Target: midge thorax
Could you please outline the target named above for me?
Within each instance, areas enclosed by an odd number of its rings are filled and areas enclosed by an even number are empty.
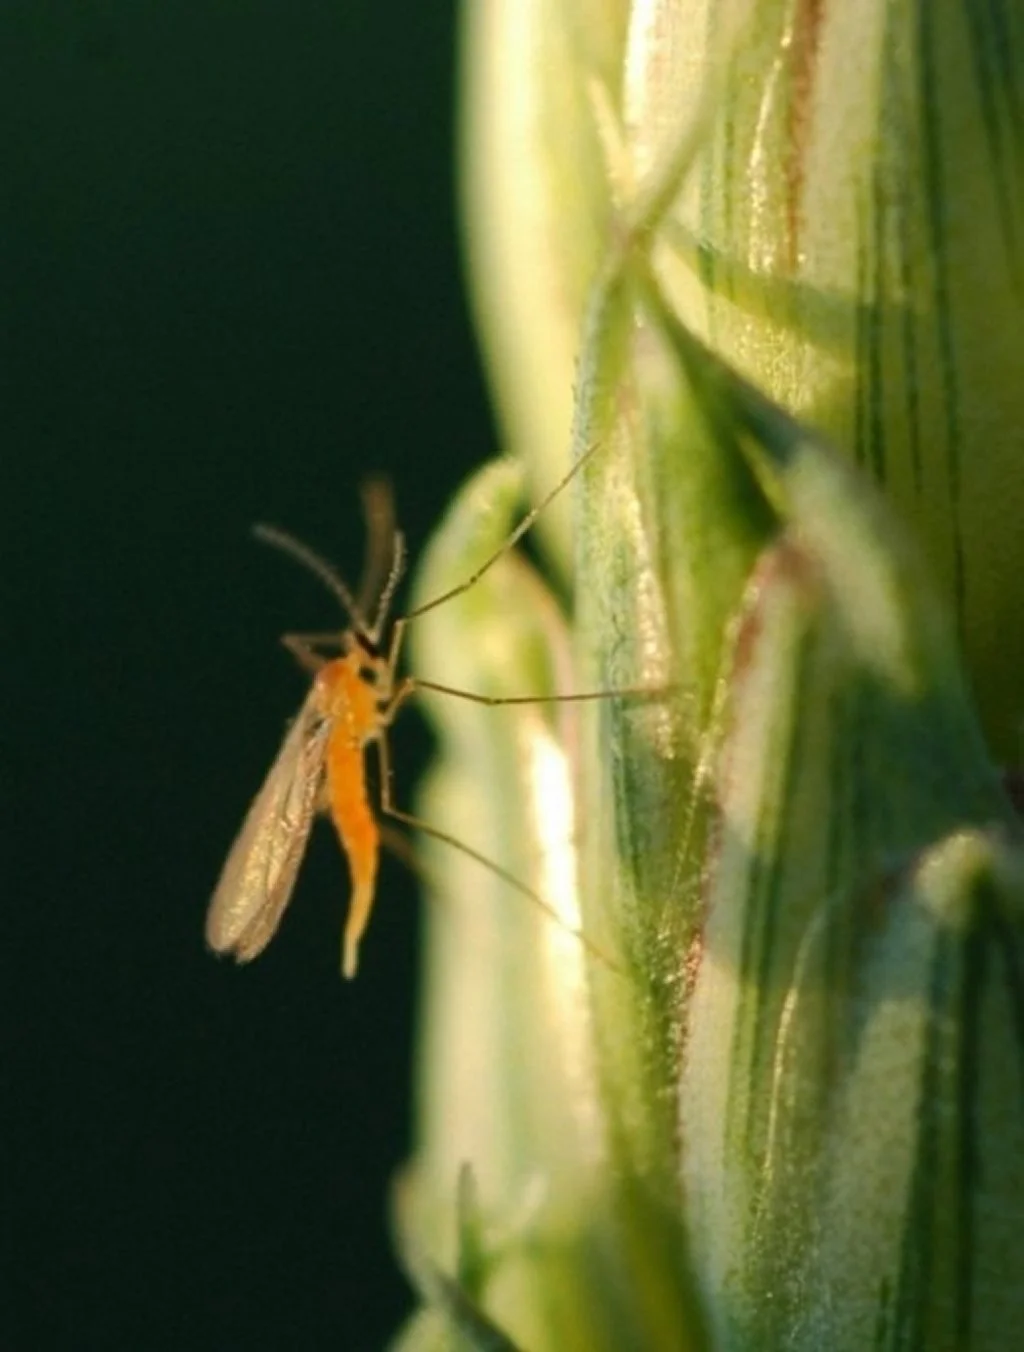
[[[368,923],[374,899],[381,840],[378,813],[427,832],[479,862],[532,901],[556,923],[566,927],[552,906],[524,883],[458,839],[397,808],[393,802],[387,731],[403,703],[419,688],[488,705],[530,704],[599,699],[618,692],[601,691],[566,695],[489,697],[397,674],[406,624],[467,591],[522,537],[549,501],[561,491],[596,449],[589,448],[546,498],[528,513],[500,548],[462,583],[387,625],[387,613],[405,566],[404,541],[394,524],[391,494],[381,482],[368,485],[363,496],[368,526],[367,562],[358,599],[331,566],[298,541],[273,527],[257,526],[256,537],[287,552],[317,575],[337,598],[349,620],[348,628],[335,633],[286,635],[282,641],[313,678],[309,691],[228,855],[206,917],[206,939],[211,949],[245,963],[258,955],[273,937],[292,892],[314,816],[323,809],[331,815],[348,862],[353,888],[344,932],[342,970],[347,978],[356,974],[359,944]],[[375,812],[367,790],[365,752],[375,746],[380,769],[380,801]],[[616,965],[573,928],[581,942],[611,966]]]

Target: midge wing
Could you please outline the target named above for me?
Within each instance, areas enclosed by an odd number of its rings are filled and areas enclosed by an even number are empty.
[[[272,939],[291,894],[317,805],[329,725],[319,716],[312,689],[293,723],[229,853],[208,911],[205,930],[206,942],[216,953],[231,953],[239,963],[254,959]]]

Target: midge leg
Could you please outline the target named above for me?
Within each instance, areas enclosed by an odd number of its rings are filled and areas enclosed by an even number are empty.
[[[624,969],[581,930],[567,924],[554,907],[533,889],[505,868],[456,837],[397,807],[392,798],[392,774],[386,733],[383,728],[375,741],[378,757],[380,781],[380,810],[381,814],[432,837],[457,850],[489,871],[527,899],[553,923],[579,941],[584,949],[612,971],[624,975]]]
[[[496,550],[463,581],[394,621],[388,650],[387,665],[393,677],[397,669],[406,627],[411,620],[418,618],[465,593],[478,583],[499,560],[508,553],[529,530],[542,512],[563,490],[598,450],[601,443],[595,442],[586,449],[568,471],[539,503],[527,513]],[[419,687],[457,695],[488,704],[501,702],[513,703],[517,700],[499,701],[418,681]],[[396,566],[392,572],[400,574],[403,555],[401,537],[396,535]],[[395,584],[389,579],[383,599],[390,600]],[[383,621],[383,605],[378,612],[378,625]],[[561,698],[597,698],[596,694]],[[522,702],[544,702],[541,700],[523,700]],[[403,702],[410,691],[400,697]]]
[[[490,707],[575,703],[620,697],[657,699],[671,693],[671,687],[628,687],[593,691],[512,696],[492,696],[453,687],[416,677],[406,677],[398,684],[390,701],[380,715],[382,724],[390,726],[402,705],[418,690],[426,690]],[[393,673],[398,660],[406,622],[421,612],[417,612],[395,622],[387,662],[388,670]]]
[[[397,672],[407,626],[412,621],[469,591],[509,552],[530,529],[540,514],[565,488],[600,448],[601,442],[591,444],[542,500],[528,512],[497,548],[463,581],[395,620],[392,626],[386,664],[393,682]],[[410,676],[396,687],[394,697],[382,715],[382,721],[390,724],[401,705],[418,689],[428,690],[491,707],[506,705],[532,705],[583,702],[616,697],[662,697],[671,692],[665,688],[634,687],[563,694],[513,696],[489,696]],[[386,594],[389,600],[393,588],[389,588]]]
[[[547,494],[527,513],[496,550],[463,581],[411,611],[395,623],[391,646],[392,654],[397,658],[402,629],[411,620],[423,615],[470,590],[529,530],[542,512],[566,487],[600,448],[601,442],[594,442],[584,450],[571,467]]]
[[[406,677],[399,681],[397,685],[393,685],[391,694],[386,705],[379,711],[379,722],[381,729],[390,727],[403,705],[415,694],[421,683],[412,677]],[[388,673],[393,677],[393,669],[390,665],[389,657]]]

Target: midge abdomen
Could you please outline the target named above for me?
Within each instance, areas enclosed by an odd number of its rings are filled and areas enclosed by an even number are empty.
[[[367,927],[373,904],[379,857],[379,829],[368,799],[363,748],[380,728],[374,690],[347,665],[350,659],[342,659],[325,667],[317,678],[320,685],[330,681],[329,673],[337,677],[332,694],[331,725],[325,756],[326,803],[348,862],[352,889],[345,927],[342,965],[343,973],[348,979],[356,974],[359,943]]]

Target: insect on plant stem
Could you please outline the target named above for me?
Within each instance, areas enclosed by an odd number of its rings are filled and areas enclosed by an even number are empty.
[[[352,889],[343,942],[342,972],[348,979],[356,975],[359,945],[373,906],[382,830],[369,798],[364,757],[370,743],[376,748],[380,772],[380,815],[420,830],[461,851],[520,892],[555,923],[569,930],[592,953],[614,969],[616,965],[577,929],[567,926],[551,904],[504,868],[451,835],[396,807],[393,798],[388,732],[403,704],[419,689],[490,706],[591,701],[625,692],[598,691],[575,694],[507,697],[489,696],[397,674],[407,624],[470,590],[516,544],[598,448],[595,443],[581,455],[569,471],[484,562],[461,583],[395,620],[384,643],[388,611],[405,568],[405,541],[395,526],[391,493],[384,483],[374,480],[363,489],[367,525],[367,556],[359,595],[353,593],[333,567],[302,543],[273,526],[254,527],[258,539],[286,552],[317,576],[338,600],[349,622],[345,629],[328,633],[284,635],[283,643],[314,679],[231,849],[207,912],[206,938],[210,948],[244,963],[256,957],[274,936],[292,892],[314,816],[323,809],[332,817],[349,865]]]

